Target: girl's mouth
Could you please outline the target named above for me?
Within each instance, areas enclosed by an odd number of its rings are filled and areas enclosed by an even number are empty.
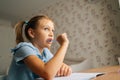
[[[47,39],[47,42],[51,43],[55,40],[52,39]]]

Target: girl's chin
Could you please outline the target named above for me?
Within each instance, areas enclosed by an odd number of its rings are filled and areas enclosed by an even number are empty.
[[[49,48],[52,46],[50,45],[45,46],[48,48]]]

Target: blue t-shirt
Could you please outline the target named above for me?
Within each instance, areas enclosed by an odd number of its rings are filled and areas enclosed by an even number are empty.
[[[7,78],[7,80],[36,80],[34,79],[39,77],[39,76],[32,72],[27,65],[26,66],[23,60],[25,58],[31,55],[35,55],[36,56],[40,59],[46,63],[46,62],[50,60],[53,56],[49,50],[50,49],[44,48],[42,55],[41,55],[39,51],[36,47],[31,44],[33,43],[28,42],[30,43],[26,42],[23,42],[19,43],[13,50],[12,48],[13,57],[9,70]]]

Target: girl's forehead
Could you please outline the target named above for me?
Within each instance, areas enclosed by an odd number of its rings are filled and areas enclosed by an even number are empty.
[[[42,27],[48,26],[53,27],[54,27],[54,23],[50,20],[46,19],[42,19],[38,21],[38,25]]]

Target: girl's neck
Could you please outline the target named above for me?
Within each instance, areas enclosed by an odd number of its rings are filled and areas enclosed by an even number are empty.
[[[41,55],[43,53],[43,49],[45,48],[43,48],[38,45],[34,43],[31,43],[36,47],[37,47]]]

